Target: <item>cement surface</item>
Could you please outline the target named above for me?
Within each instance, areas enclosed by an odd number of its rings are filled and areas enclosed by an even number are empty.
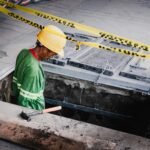
[[[149,17],[150,11],[150,2],[143,0],[120,0],[104,0],[106,1],[98,0],[92,0],[94,1],[86,0],[70,0],[69,2],[66,0],[54,0],[49,1],[43,1],[35,4],[31,4],[27,6],[49,13],[84,24],[92,26],[100,29],[103,31],[109,32],[123,37],[142,42],[148,44],[150,43],[150,36],[149,25],[150,21]],[[79,51],[75,51],[75,45],[71,46],[67,46],[65,49],[65,58],[69,58],[73,61],[85,64],[99,68],[107,69],[113,73],[113,76],[109,77],[105,76],[101,78],[97,72],[96,76],[96,83],[101,84],[101,81],[107,81],[103,84],[116,85],[120,87],[132,89],[136,89],[135,87],[141,91],[145,88],[145,92],[149,94],[149,73],[150,68],[146,68],[146,71],[139,69],[137,65],[138,60],[125,55],[109,52],[103,50],[99,50],[87,48]],[[11,18],[1,13],[0,16],[0,35],[1,33],[0,42],[0,79],[4,78],[7,75],[14,70],[15,63],[16,57],[19,51],[24,48],[33,48],[36,40],[36,35],[38,30],[24,23]],[[55,24],[65,31],[70,33],[81,32],[55,23],[48,20],[42,19],[14,9],[9,9],[12,11],[17,13],[42,25]],[[126,77],[130,74],[136,77],[137,72],[141,72],[140,75],[142,77],[135,80]],[[62,73],[62,74],[67,73],[68,77],[71,73],[69,69],[64,67]],[[146,67],[145,66],[150,63],[150,60],[142,60],[142,66]],[[74,77],[81,78],[79,74],[73,73]],[[95,80],[91,79],[91,77],[87,80],[94,82]],[[137,67],[137,68],[130,68],[130,65]],[[73,69],[78,71],[78,68],[73,67]],[[56,67],[55,73],[57,73],[58,68]],[[124,84],[124,81],[131,84]],[[121,76],[118,73],[123,72]],[[132,60],[130,64],[127,63]],[[51,67],[48,68],[51,70]],[[125,73],[127,76],[124,76]]]
[[[20,112],[23,110],[27,112],[31,112],[32,110],[15,105],[3,102],[0,102],[0,116],[1,126],[3,126],[2,122],[4,121],[8,124],[8,128],[6,131],[7,125],[5,125],[5,130],[1,130],[0,134],[2,137],[2,135],[6,137],[6,136],[10,134],[6,132],[9,130],[12,131],[11,128],[15,128],[13,124],[18,124],[16,125],[26,127],[29,129],[37,129],[43,131],[47,133],[52,133],[58,136],[82,142],[85,141],[91,146],[94,141],[98,140],[102,141],[108,145],[113,147],[117,150],[131,149],[132,150],[146,150],[150,149],[150,140],[148,139],[133,135],[101,127],[70,119],[50,114],[45,114],[33,117],[31,122],[27,122],[26,120],[22,120],[19,116]],[[13,131],[17,132],[21,129],[17,128]],[[12,140],[16,138],[13,134],[13,138],[10,137],[11,141]],[[21,131],[20,135],[24,134],[26,133],[22,131]]]

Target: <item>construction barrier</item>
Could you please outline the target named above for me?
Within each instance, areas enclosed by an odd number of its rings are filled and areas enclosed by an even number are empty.
[[[16,5],[12,3],[8,3],[6,4],[10,7],[16,8],[17,9],[31,14],[34,15],[53,21],[66,26],[69,27],[73,28],[90,33],[96,36],[105,38],[106,39],[119,43],[124,45],[131,46],[135,48],[141,49],[146,51],[150,51],[150,45],[147,45],[142,43],[127,39],[127,38],[120,37],[113,34],[111,34],[107,32],[105,32],[96,28],[85,25],[68,20],[51,14],[50,13],[46,13],[35,9],[24,7],[17,5]],[[3,3],[5,2],[4,0],[0,0],[1,4],[3,1]]]
[[[8,2],[7,5],[8,7],[12,7],[25,12],[47,19],[51,20],[69,27],[84,31],[97,35],[97,37],[99,33],[99,36],[124,45],[132,46],[132,47],[148,51],[150,51],[150,46],[145,44],[133,41],[126,39],[121,38],[117,36],[115,36],[111,34],[105,33],[109,36],[107,37],[112,37],[117,40],[110,39],[112,38],[107,38],[104,36],[100,34],[100,30],[97,29],[89,26],[84,25],[74,22],[58,17],[50,14],[33,9],[21,6]],[[139,57],[144,58],[150,58],[150,54],[145,54],[138,52],[134,52],[130,50],[127,50],[118,48],[114,48],[103,45],[98,43],[92,42],[88,42],[78,41],[72,38],[72,37],[67,36],[63,38],[65,38],[70,41],[75,42],[76,42],[77,48],[78,50],[80,47],[80,45],[84,45],[100,49],[102,49],[110,51],[117,52],[131,56]],[[9,10],[0,6],[0,11],[5,14],[11,17],[21,21],[23,22],[39,29],[43,29],[45,27],[43,26],[30,20]],[[5,1],[1,0],[0,0],[0,4],[5,3],[6,3]],[[118,40],[121,39],[123,40]],[[104,32],[103,33],[104,35]]]

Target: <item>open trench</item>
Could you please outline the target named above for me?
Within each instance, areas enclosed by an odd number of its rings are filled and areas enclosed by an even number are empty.
[[[55,114],[69,118],[82,121],[101,126],[138,135],[145,137],[150,138],[150,125],[149,127],[150,122],[149,118],[150,108],[149,95],[142,95],[141,93],[137,93],[133,91],[127,91],[123,89],[119,89],[112,87],[107,87],[103,85],[96,85],[90,82],[75,79],[50,73],[46,73],[46,86],[45,91],[46,107],[58,105],[62,105],[63,107],[61,111],[55,112]],[[0,100],[15,103],[14,99],[11,96],[11,88],[10,90],[12,75],[9,75],[1,81]]]
[[[138,82],[145,78],[146,83],[150,81],[142,74],[144,74],[140,69],[136,72],[129,68],[129,72],[124,70],[125,65],[129,65],[130,59],[129,57],[125,57],[122,55],[117,55],[112,53],[111,56],[107,53],[98,51],[94,49],[90,49],[91,51],[83,48],[84,53],[80,55],[75,58],[70,58],[64,62],[59,59],[49,60],[43,65],[46,71],[46,87],[44,93],[47,107],[54,105],[60,105],[64,108],[61,111],[56,113],[57,114],[66,117],[82,121],[101,126],[138,135],[149,138],[150,136],[150,121],[149,117],[150,109],[149,111],[150,105],[149,96],[147,92],[145,95],[143,88],[144,86]],[[98,73],[98,77],[90,80],[89,74],[94,72]],[[107,69],[109,62],[114,70]],[[134,85],[134,82],[130,82],[128,80],[134,80],[138,83]],[[95,64],[103,65],[100,67],[95,67]],[[108,43],[112,46],[116,45],[116,43]],[[137,61],[133,60],[133,66],[136,67],[134,63]],[[107,58],[110,58],[108,65],[107,62]],[[51,66],[50,64],[56,65],[58,67]],[[116,80],[116,77],[121,79],[119,80]],[[118,81],[120,83],[114,82],[114,80]],[[124,82],[126,86],[122,86]],[[70,51],[70,46],[67,50]],[[142,73],[137,75],[137,72]],[[106,79],[106,82],[101,81]],[[106,83],[111,82],[111,85]],[[101,75],[105,76],[103,79]],[[88,54],[92,51],[91,55]],[[91,72],[87,73],[86,70]],[[105,40],[102,42],[106,42]],[[59,66],[63,66],[62,68]],[[69,70],[68,68],[72,68]],[[124,81],[122,79],[124,77]],[[128,85],[126,84],[131,83]]]
[[[55,114],[74,119],[106,127],[138,135],[145,137],[150,138],[149,123],[150,104],[148,95],[143,95],[142,93],[138,93],[134,91],[130,91],[122,89],[118,89],[113,87],[109,87],[104,85],[96,85],[91,82],[84,81],[82,80],[78,80],[49,73],[47,73],[47,80],[45,92],[46,101],[47,107],[54,105],[62,105],[63,109],[59,112],[55,113]]]

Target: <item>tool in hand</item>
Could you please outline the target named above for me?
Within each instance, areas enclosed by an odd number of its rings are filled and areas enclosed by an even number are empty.
[[[33,116],[46,113],[51,112],[57,111],[62,109],[62,107],[60,106],[55,106],[57,107],[53,107],[46,109],[45,109],[41,111],[36,111],[29,113],[25,113],[23,110],[20,114],[21,118],[22,118],[28,121],[31,121],[31,116]]]

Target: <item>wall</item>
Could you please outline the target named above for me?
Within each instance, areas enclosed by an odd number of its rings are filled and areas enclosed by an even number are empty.
[[[89,107],[117,113],[121,114],[134,116],[139,118],[148,113],[149,113],[150,104],[149,100],[149,96],[143,95],[140,93],[136,93],[133,91],[127,91],[123,89],[119,89],[102,85],[96,85],[93,83],[81,80],[70,78],[49,73],[46,73],[46,80],[45,97],[52,99],[63,101],[75,104],[82,105]]]
[[[11,96],[10,98],[11,92],[11,88],[12,74],[9,75],[5,77],[5,78],[0,81],[0,101],[4,101],[9,102],[11,101]]]

